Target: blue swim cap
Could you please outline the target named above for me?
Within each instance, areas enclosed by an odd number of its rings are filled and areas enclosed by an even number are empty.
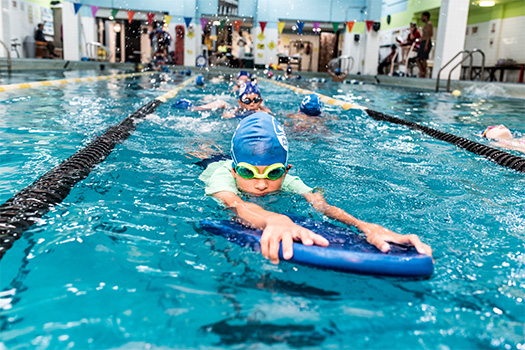
[[[272,116],[265,112],[258,112],[247,117],[240,122],[232,138],[231,154],[234,166],[241,162],[245,162],[255,166],[268,166],[277,163],[281,163],[287,166],[288,154],[288,145],[285,133],[278,121]]]
[[[205,78],[201,75],[200,75],[196,77],[195,82],[195,86],[200,87],[204,87],[205,85]]]
[[[191,70],[188,68],[185,72],[186,75],[189,76],[191,75]]]
[[[249,77],[249,75],[247,71],[241,70],[238,74],[237,79],[238,79],[243,76]]]
[[[186,99],[178,99],[172,106],[172,108],[183,109],[191,109],[193,106],[192,102],[190,100]]]
[[[318,95],[316,94],[310,94],[305,97],[302,102],[300,106],[300,111],[305,114],[309,116],[318,116],[321,114],[321,110],[322,104]]]
[[[341,75],[342,72],[340,68],[338,68],[335,70],[335,74],[337,75]]]
[[[239,90],[239,94],[238,99],[242,99],[242,97],[248,94],[256,94],[260,96],[261,96],[260,91],[257,84],[253,82],[248,81],[242,85],[241,86]]]

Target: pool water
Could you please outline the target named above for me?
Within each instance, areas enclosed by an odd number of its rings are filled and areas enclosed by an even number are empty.
[[[417,234],[434,249],[435,271],[429,280],[372,277],[323,270],[287,263],[272,265],[258,254],[198,230],[198,221],[207,218],[229,219],[233,216],[206,197],[198,176],[202,170],[184,154],[211,143],[226,151],[238,121],[220,119],[221,112],[195,112],[172,109],[172,101],[162,105],[122,144],[60,203],[19,239],[0,261],[0,349],[52,348],[111,349],[200,348],[316,348],[439,349],[525,349],[525,195],[525,176],[455,147],[403,127],[373,120],[358,110],[345,111],[326,104],[324,120],[317,124],[302,124],[285,116],[297,110],[302,96],[264,81],[261,86],[265,103],[285,126],[290,147],[291,174],[300,175],[306,184],[324,189],[327,200],[362,220],[377,223],[398,232]],[[173,80],[151,76],[9,92],[0,96],[0,204],[145,103],[173,87],[185,77],[173,75]],[[524,102],[469,93],[461,97],[370,85],[346,85],[302,82],[300,86],[484,143],[491,143],[476,135],[488,125],[503,123],[518,134],[525,131]],[[255,201],[270,210],[308,215],[324,221],[300,196],[274,195]],[[227,81],[211,77],[204,91],[190,86],[179,95],[200,104],[210,94],[235,102]],[[37,77],[20,74],[4,83],[61,78],[60,73],[47,73]],[[97,72],[67,72],[69,78]]]

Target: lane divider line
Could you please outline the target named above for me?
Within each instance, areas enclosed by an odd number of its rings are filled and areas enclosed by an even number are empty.
[[[525,158],[514,155],[508,152],[473,141],[423,125],[392,116],[354,104],[353,104],[311,91],[280,82],[267,79],[260,80],[271,83],[291,90],[300,94],[309,94],[314,93],[320,96],[321,101],[333,105],[341,106],[344,110],[353,109],[360,109],[367,113],[372,119],[380,121],[385,121],[396,124],[405,126],[411,129],[417,130],[437,139],[447,142],[473,153],[484,157],[500,165],[520,172],[525,173]]]
[[[144,118],[155,111],[158,106],[177,95],[185,86],[194,81],[193,77],[181,83],[175,88],[152,100],[127,117],[118,124],[109,128],[105,133],[97,137],[86,146],[76,152],[58,165],[41,176],[32,184],[21,190],[0,206],[0,260],[25,231],[33,225],[54,206],[60,203],[65,199],[76,184],[86,178],[94,168],[108,157],[117,144],[121,143],[129,137]]]
[[[52,80],[42,81],[30,82],[15,84],[4,85],[0,85],[0,92],[5,92],[17,90],[21,89],[38,88],[44,86],[56,86],[64,84],[73,83],[90,82],[107,80],[114,79],[120,79],[124,78],[137,76],[154,74],[159,72],[140,72],[138,73],[133,73],[119,74],[100,76],[79,78],[63,79]]]

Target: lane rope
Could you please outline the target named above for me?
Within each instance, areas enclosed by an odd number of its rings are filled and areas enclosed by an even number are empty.
[[[42,81],[31,82],[14,84],[4,85],[0,85],[0,93],[3,92],[13,91],[21,89],[38,88],[40,87],[55,86],[72,83],[93,82],[114,79],[120,79],[137,76],[154,74],[159,72],[140,72],[138,73],[133,73],[119,74],[99,76],[95,76],[79,78],[61,79]]]
[[[75,153],[60,164],[44,174],[33,183],[17,193],[0,206],[0,260],[7,250],[11,248],[14,242],[20,238],[24,231],[33,225],[53,207],[64,200],[76,184],[87,177],[96,166],[107,158],[117,144],[121,143],[127,139],[146,116],[154,112],[158,106],[177,95],[186,85],[194,81],[193,77],[183,82],[173,89],[158,97],[143,106],[116,125],[111,127],[103,134],[97,137],[86,146]]]
[[[520,172],[525,173],[525,158],[514,155],[508,152],[473,141],[445,132],[413,122],[392,116],[361,106],[320,94],[314,91],[304,89],[280,82],[267,79],[259,79],[291,90],[300,94],[317,94],[320,98],[322,102],[332,105],[339,106],[345,110],[352,109],[358,109],[362,110],[375,120],[388,122],[404,126],[424,133],[434,138],[450,143],[468,151],[486,158],[497,164]]]

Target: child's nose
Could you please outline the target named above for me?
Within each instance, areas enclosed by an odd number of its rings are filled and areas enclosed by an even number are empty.
[[[268,189],[268,183],[266,179],[257,179],[256,184],[255,182],[255,187],[257,190],[261,190],[261,191],[266,189],[267,187]]]

